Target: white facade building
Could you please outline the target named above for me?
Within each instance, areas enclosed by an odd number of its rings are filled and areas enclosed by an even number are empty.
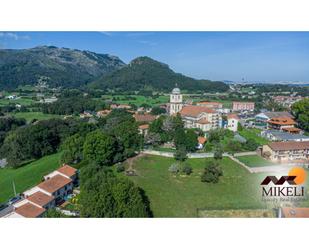
[[[172,94],[170,96],[170,109],[169,111],[170,115],[176,114],[176,113],[180,112],[183,106],[183,96],[181,94],[180,89],[176,87],[172,90]]]

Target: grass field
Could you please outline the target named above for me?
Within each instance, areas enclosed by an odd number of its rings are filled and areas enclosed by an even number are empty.
[[[0,169],[0,203],[6,201],[10,198],[14,196],[13,187],[12,183],[14,180],[15,184],[17,193],[20,193],[37,184],[40,182],[43,176],[58,168],[60,164],[60,158],[61,154],[57,153],[49,156],[44,157],[38,160],[16,169],[9,168],[7,169]]]
[[[12,114],[16,117],[20,118],[24,118],[28,121],[30,121],[34,119],[40,120],[44,120],[54,118],[62,118],[62,116],[61,115],[49,114],[45,114],[41,112],[18,112],[14,114]]]
[[[260,136],[260,132],[262,132],[258,129],[253,129],[255,128],[249,129],[245,129],[245,128],[241,131],[239,131],[239,134],[245,138],[248,139],[252,138],[253,139],[259,144],[262,145],[268,144],[269,142],[268,140]]]
[[[221,164],[223,169],[224,175],[217,184],[203,183],[200,180],[200,176],[205,166],[205,161],[210,159],[190,159],[187,161],[193,167],[193,175],[187,176],[180,174],[176,176],[171,174],[168,170],[169,166],[176,161],[172,158],[168,158],[157,156],[147,156],[139,158],[135,161],[133,166],[136,171],[138,176],[128,177],[139,186],[144,189],[150,200],[152,210],[155,217],[198,217],[198,209],[265,209],[265,203],[262,204],[258,187],[264,175],[262,174],[251,174],[236,163],[227,158],[222,159]]]
[[[237,157],[238,160],[246,164],[247,166],[252,167],[259,167],[268,166],[277,165],[277,164],[267,160],[260,156],[256,155],[250,155],[246,156],[241,156]]]
[[[30,98],[22,97],[21,98],[13,100],[5,99],[0,99],[0,106],[2,106],[12,104],[19,104],[23,106],[28,106],[36,102]]]

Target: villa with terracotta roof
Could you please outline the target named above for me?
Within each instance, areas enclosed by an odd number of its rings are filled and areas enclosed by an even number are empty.
[[[309,141],[298,142],[292,141],[288,141],[286,142],[274,142],[270,143],[267,145],[263,145],[262,151],[262,155],[268,159],[275,162],[297,162],[295,161],[304,162],[308,162],[309,158]]]

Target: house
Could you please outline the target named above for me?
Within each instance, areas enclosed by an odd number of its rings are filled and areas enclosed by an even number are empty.
[[[2,218],[32,218],[43,217],[41,216],[45,213],[46,209],[42,208],[28,202],[14,209],[15,210],[11,212]]]
[[[293,104],[303,99],[303,97],[299,96],[275,96],[271,98],[275,101],[273,102],[275,102],[285,107],[286,107],[290,108],[292,104]]]
[[[296,123],[292,118],[288,117],[276,117],[274,118],[273,118],[268,121],[267,122],[268,125],[267,126],[268,129],[283,130],[288,131],[290,130],[286,128],[293,128]],[[292,130],[296,131],[294,129],[291,130],[294,131]]]
[[[255,103],[253,102],[234,102],[236,101],[232,102],[232,110],[237,112],[240,111],[254,111],[255,105]]]
[[[279,162],[292,162],[299,161],[303,162],[308,160],[309,158],[309,141],[298,142],[294,141],[287,141],[285,142],[274,142],[270,143],[267,145],[263,145],[262,150],[262,155],[266,158],[272,160],[270,161]]]
[[[255,116],[255,124],[259,126],[267,126],[267,122],[271,119],[273,118],[284,117],[294,118],[293,115],[288,112],[261,112]]]
[[[207,138],[200,136],[198,138],[198,142],[197,149],[203,149],[204,145],[207,141]]]
[[[147,114],[139,114],[137,113],[132,116],[135,118],[136,122],[147,123],[149,123],[153,121],[157,118],[155,115]]]
[[[309,218],[309,208],[304,208],[286,207],[281,207],[279,210],[278,217],[281,218]]]
[[[237,132],[239,120],[239,116],[238,118],[237,114],[232,113],[227,115],[227,124],[226,128],[234,132]]]
[[[206,107],[200,106],[190,105],[186,105],[188,106],[185,106],[181,109],[180,114],[184,123],[185,128],[198,128],[205,132],[214,129],[221,127],[221,116],[219,113],[212,109]]]
[[[221,109],[223,108],[223,104],[219,102],[211,102],[207,101],[204,101],[196,103],[196,105],[205,107],[213,109]]]
[[[142,124],[144,125],[139,125],[138,130],[139,130],[139,134],[143,134],[141,135],[146,136],[148,133],[149,128],[149,124]]]
[[[309,141],[309,136],[304,135],[300,134],[289,133],[287,132],[276,130],[265,130],[261,132],[261,136],[269,140],[274,141]]]
[[[104,109],[106,110],[101,110],[96,113],[96,116],[99,117],[104,117],[108,115],[111,111],[112,110],[110,110]]]
[[[45,176],[44,175],[44,180],[47,180],[57,175],[60,175],[67,178],[71,179],[74,182],[72,183],[77,183],[78,178],[77,175],[77,170],[74,168],[66,164],[63,164],[60,168]]]
[[[88,118],[93,117],[93,113],[90,111],[85,111],[79,115],[81,119],[82,118]]]

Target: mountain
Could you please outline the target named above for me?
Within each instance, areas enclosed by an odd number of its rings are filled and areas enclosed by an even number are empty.
[[[34,85],[42,81],[53,87],[61,86],[68,87],[80,86],[94,80],[100,76],[110,73],[118,69],[122,68],[125,64],[117,57],[106,54],[98,54],[93,52],[76,50],[65,48],[59,48],[52,46],[41,46],[29,49],[0,49],[0,88],[5,89],[11,89],[15,88],[19,85],[23,85],[27,84]]]
[[[148,57],[138,57],[130,62],[129,64],[111,73],[101,77],[88,85],[91,87],[98,88],[106,90],[106,89],[124,91],[130,91],[143,90],[151,89],[149,90],[170,91],[177,84],[182,90],[195,91],[200,90],[210,92],[225,91],[230,88],[225,83],[207,80],[199,80],[191,78],[175,72],[166,64],[159,62]]]

